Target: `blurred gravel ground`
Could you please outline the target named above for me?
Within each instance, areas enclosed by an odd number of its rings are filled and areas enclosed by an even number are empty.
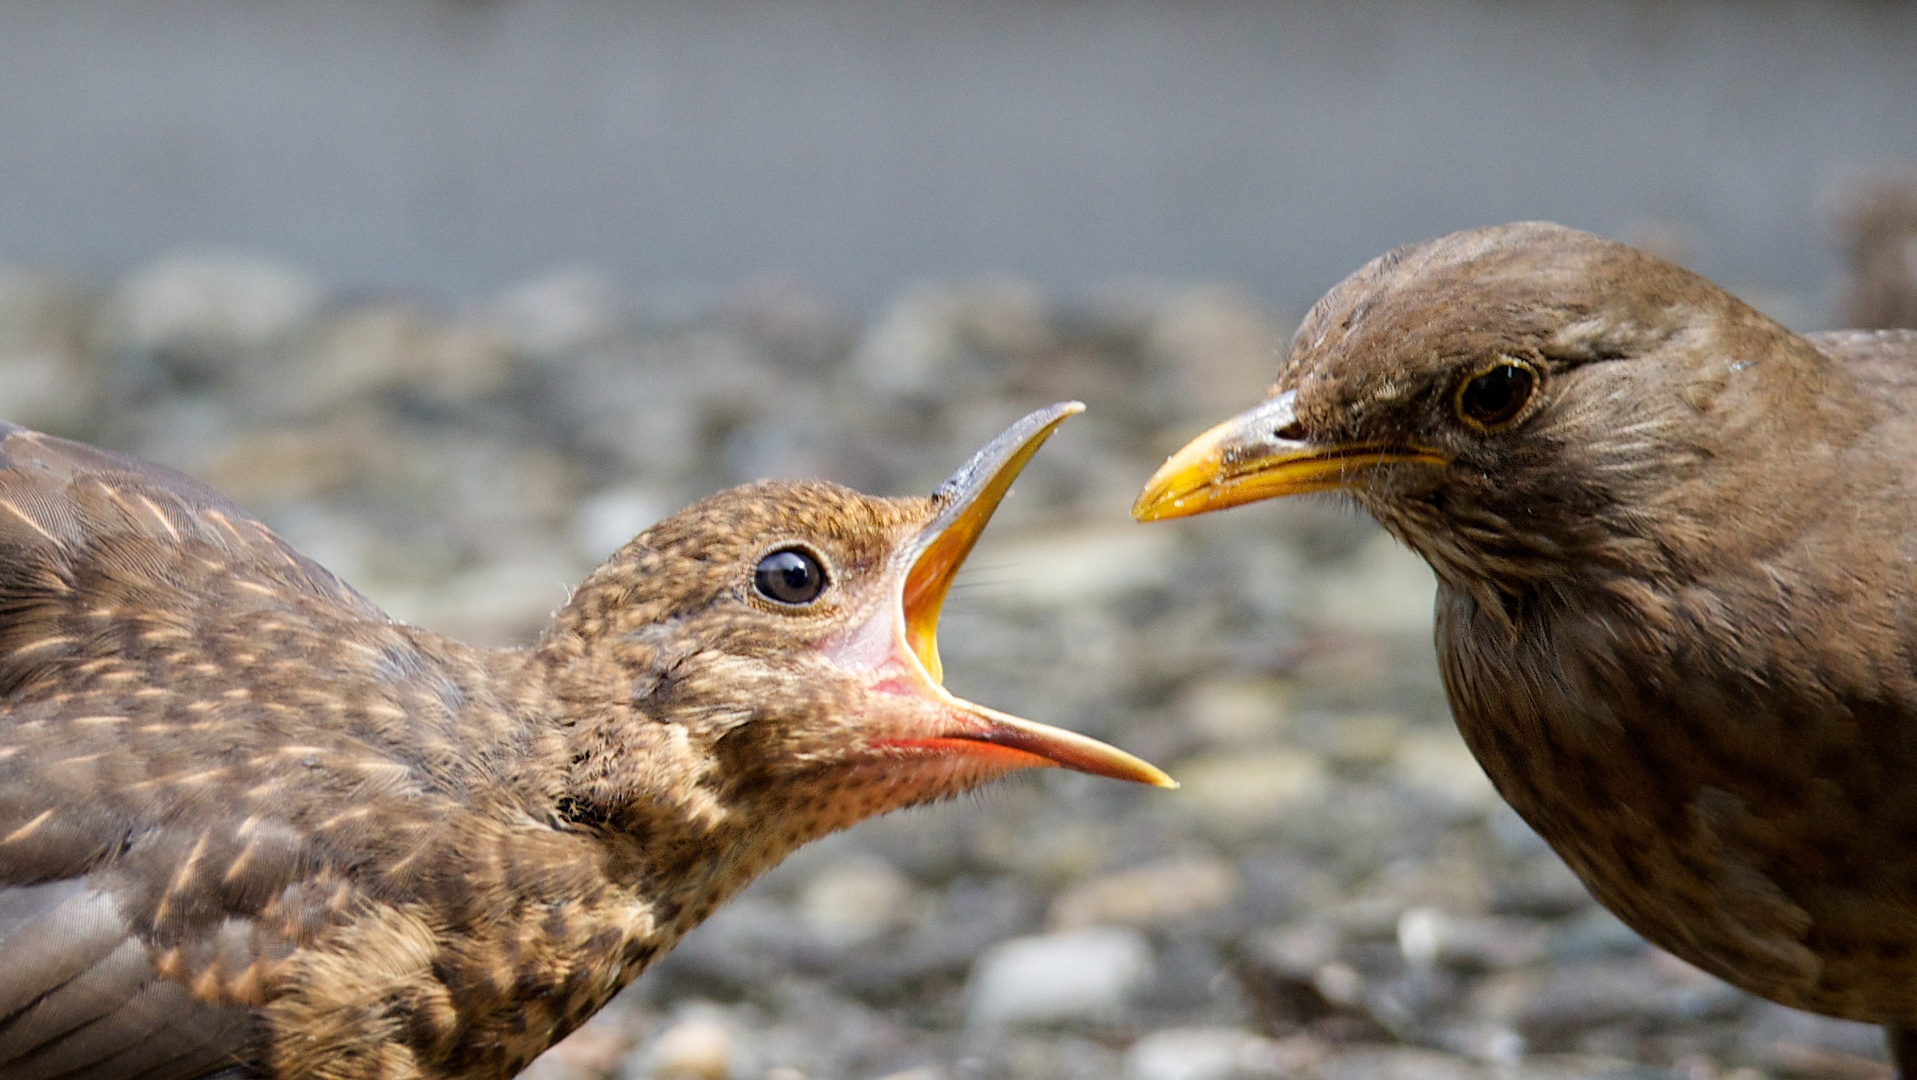
[[[1428,638],[1432,582],[1422,565],[1341,505],[1300,501],[1145,529],[1126,517],[1135,490],[1161,457],[1204,424],[1257,398],[1283,335],[1269,315],[1229,289],[1140,285],[1067,306],[1011,281],[915,288],[864,327],[791,286],[766,281],[709,302],[640,303],[587,273],[555,274],[458,313],[331,295],[294,269],[229,253],[175,257],[106,288],[20,271],[0,272],[0,416],[166,461],[216,484],[401,618],[483,642],[526,641],[595,561],[654,519],[718,488],[759,477],[823,476],[877,493],[925,492],[1003,425],[1033,406],[1072,396],[1091,405],[1040,454],[980,546],[950,601],[941,641],[954,689],[980,701],[1099,735],[1166,765],[1186,786],[1172,794],[1050,772],[1004,783],[978,798],[878,820],[804,850],[713,918],[605,1012],[533,1067],[542,1080],[1376,1079],[1886,1077],[1875,1031],[1763,1005],[1652,949],[1594,905],[1560,862],[1496,798],[1447,719]]]

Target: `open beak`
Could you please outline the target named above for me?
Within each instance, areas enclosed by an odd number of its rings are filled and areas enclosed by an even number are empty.
[[[1004,771],[1033,767],[1064,767],[1091,774],[1170,788],[1179,786],[1167,774],[1143,760],[1087,736],[1003,713],[953,696],[943,686],[935,635],[939,610],[957,572],[1016,476],[1058,425],[1085,407],[1079,402],[1064,402],[1033,412],[1004,431],[934,491],[935,515],[897,556],[906,567],[892,627],[868,627],[868,633],[885,633],[885,640],[866,654],[872,670],[883,671],[882,688],[929,699],[942,717],[936,729],[885,739],[886,746],[988,759]]]
[[[1444,465],[1448,460],[1437,451],[1423,447],[1363,442],[1325,444],[1282,437],[1279,433],[1293,426],[1295,391],[1286,391],[1204,432],[1170,457],[1149,480],[1131,511],[1139,522],[1184,517],[1275,497],[1344,489],[1360,483],[1380,468],[1403,465]]]

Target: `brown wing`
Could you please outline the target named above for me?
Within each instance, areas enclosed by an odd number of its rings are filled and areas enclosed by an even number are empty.
[[[136,592],[149,603],[169,596],[183,605],[207,600],[194,586],[212,569],[256,588],[330,602],[348,616],[385,621],[376,607],[319,565],[299,554],[263,525],[216,492],[176,471],[97,448],[0,423],[0,696],[12,697],[58,670],[65,619]]]
[[[290,948],[285,936],[260,932],[260,913],[315,867],[305,833],[235,808],[233,786],[285,779],[270,766],[242,769],[239,754],[256,764],[288,741],[273,712],[230,674],[279,644],[316,655],[327,638],[384,632],[387,621],[374,606],[215,492],[171,470],[9,425],[0,425],[0,1080],[177,1080],[248,1075],[255,1024],[250,998],[272,961]]]
[[[131,933],[112,896],[81,878],[0,889],[0,963],[7,965],[0,989],[0,1076],[10,1080],[191,1080],[202,1077],[245,1075],[242,1057],[252,1036],[253,1019],[249,1010],[205,1005],[193,1000],[184,984],[155,978],[145,945]]]

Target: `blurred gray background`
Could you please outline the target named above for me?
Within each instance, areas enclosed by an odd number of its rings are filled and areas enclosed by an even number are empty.
[[[1051,771],[996,784],[980,798],[879,819],[808,846],[728,905],[528,1074],[548,1080],[1882,1080],[1880,1032],[1762,1003],[1652,948],[1609,914],[1496,794],[1451,724],[1431,648],[1432,577],[1424,564],[1338,499],[1292,499],[1146,528],[1126,508],[1164,454],[1258,397],[1300,312],[1333,282],[1387,248],[1460,227],[1543,216],[1638,243],[1694,266],[1795,327],[1917,324],[1917,3],[1459,1],[1289,4],[1228,0],[790,0],[492,0],[0,0],[0,417],[157,459],[212,483],[400,619],[479,643],[525,643],[606,552],[689,501],[753,478],[820,476],[878,493],[924,492],[1022,412],[1067,397],[1089,404],[1031,463],[953,590],[939,641],[955,693],[1107,739],[1165,766],[1184,786],[1168,793]]]
[[[0,6],[0,258],[114,273],[185,245],[226,244],[275,252],[348,289],[399,289],[446,299],[491,290],[555,263],[589,264],[638,289],[699,292],[778,272],[858,307],[880,302],[911,278],[1009,272],[1069,293],[1136,276],[1236,280],[1291,314],[1365,259],[1395,245],[1460,227],[1535,217],[1671,245],[1701,272],[1774,298],[1790,320],[1820,322],[1834,258],[1817,199],[1845,174],[1917,157],[1917,5],[1896,2],[1463,0],[1293,3],[1197,0],[675,0],[349,0],[322,4],[248,0],[9,0]]]

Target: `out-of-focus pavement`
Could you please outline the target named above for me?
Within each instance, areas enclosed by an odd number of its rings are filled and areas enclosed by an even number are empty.
[[[1357,513],[1331,501],[1266,505],[1188,522],[1136,527],[1126,508],[1155,463],[1207,421],[1257,399],[1290,325],[1225,287],[1143,287],[1063,305],[1012,281],[917,287],[861,326],[792,286],[762,282],[709,305],[642,308],[590,274],[554,274],[451,314],[394,301],[341,301],[291,267],[230,255],[180,256],[100,288],[20,271],[0,273],[0,416],[162,460],[216,484],[400,618],[478,641],[526,641],[589,567],[650,521],[720,487],[760,477],[822,476],[877,493],[925,492],[1005,423],[1038,404],[1074,396],[1090,404],[1034,461],[958,582],[940,638],[950,682],[961,695],[1103,737],[1164,765],[1186,785],[1172,794],[1051,772],[1009,781],[976,798],[877,820],[804,850],[720,912],[607,1010],[533,1067],[538,1078],[729,1080],[1250,1080],[1258,1078],[1884,1077],[1875,1029],[1811,1018],[1756,1001],[1648,947],[1594,904],[1560,862],[1495,796],[1448,721],[1430,647],[1431,576]]]

